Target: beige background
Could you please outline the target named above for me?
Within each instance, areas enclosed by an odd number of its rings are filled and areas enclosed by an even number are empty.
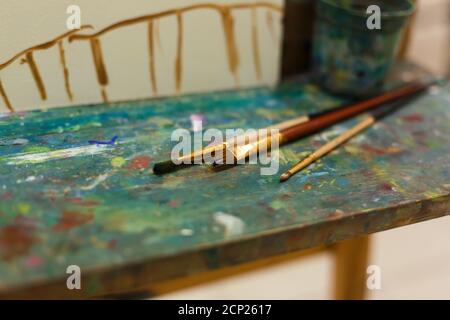
[[[0,63],[4,62],[20,51],[53,38],[66,32],[67,7],[72,4],[80,5],[82,12],[82,24],[93,24],[96,30],[121,20],[186,6],[196,3],[208,3],[204,0],[69,0],[0,0]],[[62,71],[57,46],[45,51],[36,52],[34,56],[48,93],[48,101],[42,101],[27,64],[20,64],[20,59],[0,72],[0,76],[11,103],[16,110],[33,109],[43,106],[47,107],[98,102],[102,101],[88,40],[69,43],[65,40],[66,57],[75,100],[70,102],[65,91]],[[234,88],[236,83],[228,68],[227,58],[221,19],[217,12],[209,10],[199,10],[184,14],[183,80],[181,93]],[[142,98],[152,96],[148,60],[147,23],[112,31],[101,37],[104,58],[110,81],[107,90],[110,101]],[[251,43],[251,10],[239,10],[234,13],[236,40],[241,63],[238,73],[241,87],[276,83],[278,79],[281,42],[281,14],[273,12],[275,37],[271,34],[267,20],[267,9],[258,9],[257,14],[262,72],[261,81],[256,78]],[[156,45],[155,53],[159,95],[170,95],[176,93],[175,86],[174,66],[176,50],[177,29],[176,18],[172,16],[161,19],[159,25],[160,46]],[[209,3],[225,4],[255,2],[250,0],[214,0]],[[284,0],[266,0],[271,3],[282,5]],[[0,98],[0,113],[6,110],[3,102]],[[84,33],[93,33],[88,29]]]

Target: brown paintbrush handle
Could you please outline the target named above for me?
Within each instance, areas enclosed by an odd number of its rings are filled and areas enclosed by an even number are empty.
[[[317,132],[334,124],[379,106],[385,103],[393,101],[399,98],[406,97],[423,90],[430,85],[429,84],[420,82],[414,82],[364,101],[358,102],[353,105],[331,112],[310,120],[310,121],[287,129],[282,131],[282,141],[287,142],[292,141],[301,137]]]

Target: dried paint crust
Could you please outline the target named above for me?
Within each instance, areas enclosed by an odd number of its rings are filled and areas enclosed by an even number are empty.
[[[344,101],[325,93],[306,80],[287,83],[275,89],[258,89],[187,96],[175,98],[85,107],[75,107],[0,116],[0,287],[0,297],[84,297],[136,289],[134,283],[147,284],[184,275],[218,268],[273,255],[330,243],[339,240],[450,214],[450,84],[435,89],[400,112],[380,123],[285,184],[278,184],[278,176],[260,176],[260,168],[254,165],[242,166],[215,173],[201,166],[161,177],[153,176],[151,169],[152,163],[167,159],[171,149],[170,135],[174,128],[191,128],[190,115],[202,113],[206,127],[233,128],[262,127],[304,113],[331,107]],[[283,147],[280,156],[280,174],[303,155],[354,124],[355,119],[336,126],[328,131]],[[68,291],[65,285],[66,267],[73,264],[79,265],[83,273],[83,291]],[[108,141],[117,134],[115,145],[90,145],[89,140]],[[420,72],[412,66],[402,66],[395,74]]]

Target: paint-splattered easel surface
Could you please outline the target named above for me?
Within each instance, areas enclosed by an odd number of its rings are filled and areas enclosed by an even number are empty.
[[[107,293],[128,291],[153,282],[313,246],[445,215],[450,211],[450,85],[435,88],[408,107],[368,131],[285,184],[278,183],[278,176],[261,176],[257,165],[240,166],[217,173],[198,167],[159,177],[152,174],[151,166],[155,162],[167,159],[171,151],[170,134],[176,128],[190,128],[191,114],[203,114],[206,127],[224,128],[257,128],[307,112],[334,106],[342,101],[324,93],[307,81],[294,81],[275,89],[260,89],[214,93],[148,101],[81,107],[74,107],[2,116],[0,126],[0,293],[10,297],[15,290],[24,295],[39,297],[72,296],[93,296]],[[353,119],[324,133],[281,148],[280,173],[304,154],[351,125]],[[66,290],[66,267],[77,264],[82,270],[82,291]],[[397,75],[413,72],[410,66],[396,71]],[[115,144],[96,144],[95,141],[110,141],[116,136]]]

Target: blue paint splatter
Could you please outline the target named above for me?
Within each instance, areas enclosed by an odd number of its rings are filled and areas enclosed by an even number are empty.
[[[318,177],[328,175],[330,174],[327,172],[315,172],[317,173],[313,173],[306,175],[304,175],[299,178],[299,182],[302,183],[304,183],[310,178]]]
[[[114,145],[116,141],[118,138],[118,136],[116,135],[109,141],[103,141],[91,140],[87,141],[90,143],[88,144],[105,145]]]

